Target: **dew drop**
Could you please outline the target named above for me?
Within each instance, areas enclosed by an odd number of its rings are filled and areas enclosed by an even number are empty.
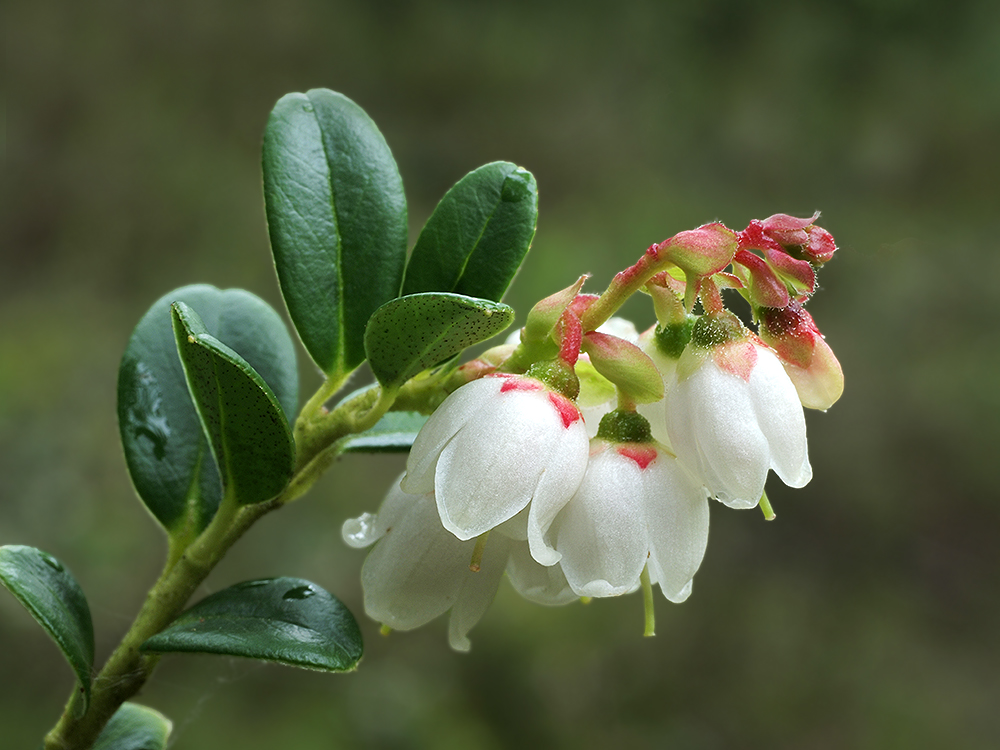
[[[166,418],[161,412],[162,395],[159,386],[151,368],[143,362],[137,362],[134,366],[134,380],[124,389],[130,400],[127,411],[128,424],[136,439],[143,437],[152,442],[153,454],[159,461],[166,456],[165,449],[170,433]]]
[[[64,566],[57,560],[53,557],[47,554],[43,554],[42,557],[43,561],[50,567],[58,572],[64,572]]]
[[[531,178],[530,173],[523,169],[519,168],[507,177],[503,184],[501,192],[501,199],[505,202],[519,202],[528,197],[531,192]]]
[[[283,599],[287,600],[294,599],[299,600],[306,599],[315,595],[316,592],[308,584],[290,589],[283,595]]]
[[[377,515],[370,513],[364,513],[356,518],[346,520],[342,527],[342,536],[346,544],[354,548],[364,548],[370,546],[382,536],[376,526]]]

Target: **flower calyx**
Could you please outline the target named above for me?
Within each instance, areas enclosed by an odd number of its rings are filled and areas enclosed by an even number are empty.
[[[681,321],[662,324],[657,324],[653,333],[653,339],[659,352],[669,358],[675,360],[679,359],[684,350],[692,339],[695,326],[700,317],[687,313]]]
[[[553,359],[532,364],[524,376],[540,381],[553,390],[561,394],[567,398],[575,401],[580,392],[580,381],[574,370],[573,366],[560,359]]]
[[[634,411],[617,409],[608,413],[602,417],[596,438],[615,443],[650,443],[652,439],[651,426],[647,419]]]

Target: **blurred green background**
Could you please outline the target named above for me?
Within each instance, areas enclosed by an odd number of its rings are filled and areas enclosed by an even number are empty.
[[[769,483],[778,521],[713,505],[711,541],[691,599],[680,607],[657,598],[658,637],[642,639],[642,600],[635,596],[552,610],[524,603],[505,584],[464,656],[448,650],[443,622],[383,639],[362,611],[358,575],[363,556],[340,542],[340,522],[377,505],[401,457],[345,457],[308,497],[257,525],[205,584],[206,593],[255,576],[309,577],[343,598],[362,621],[368,652],[357,674],[331,676],[216,657],[168,657],[139,699],[174,719],[176,748],[733,748],[988,748],[1000,738],[1000,494],[997,490],[1000,346],[996,332],[1000,150],[1000,5],[992,1],[822,0],[811,2],[427,2],[135,2],[95,0],[86,3],[16,2],[6,8],[4,235],[0,292],[0,542],[36,545],[63,559],[89,593],[101,662],[124,631],[163,561],[163,537],[133,495],[118,444],[114,399],[118,360],[134,324],[153,300],[173,287],[197,281],[248,288],[281,309],[263,218],[259,148],[269,109],[282,94],[324,85],[351,96],[378,122],[396,156],[409,196],[413,237],[442,193],[468,170],[500,158],[532,169],[540,185],[540,220],[532,253],[508,297],[522,315],[530,304],[589,270],[595,292],[653,242],[716,218],[736,228],[776,212],[807,214],[818,208],[841,246],[810,308],[844,366],[847,392],[830,413],[808,413],[814,481],[799,492]],[[73,679],[56,648],[10,595],[0,595],[0,720],[6,748],[32,747],[59,715]],[[304,393],[320,382],[302,355]],[[628,308],[641,325],[653,320],[641,303]]]

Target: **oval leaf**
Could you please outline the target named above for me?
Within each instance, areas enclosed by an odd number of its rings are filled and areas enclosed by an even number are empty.
[[[133,703],[126,702],[118,709],[105,726],[95,742],[91,750],[165,750],[172,729],[172,722],[157,711],[148,707]]]
[[[258,373],[238,354],[210,334],[195,311],[183,302],[175,302],[171,307],[178,351],[192,398],[213,455],[220,470],[224,492],[233,495],[239,504],[250,504],[265,501],[275,496],[285,487],[293,471],[294,447],[290,426],[282,408],[271,390]]]
[[[398,295],[405,263],[408,232],[405,195],[397,166],[381,133],[368,115],[350,99],[323,88],[304,93],[292,93],[281,98],[272,111],[264,134],[263,155],[264,196],[271,244],[280,287],[291,318],[308,353],[327,375],[351,371],[365,360],[364,331],[367,320],[379,306]]]
[[[77,676],[83,693],[83,707],[85,711],[90,698],[91,677],[94,655],[94,636],[91,615],[85,595],[75,579],[56,558],[33,547],[14,545],[0,546],[0,580],[31,614],[57,644]]]
[[[344,671],[353,669],[362,656],[363,644],[360,630],[352,614],[339,600],[317,585],[299,578],[284,577],[244,582],[211,595],[182,614],[165,629],[141,645],[142,651],[208,653],[252,658],[321,671]]]
[[[181,300],[195,309],[209,332],[239,353],[266,380],[288,416],[296,413],[298,402],[298,377],[293,340],[278,313],[257,296],[240,289],[221,290],[209,285],[190,285],[175,290],[158,299],[137,324],[123,356],[119,372],[117,406],[120,432],[128,469],[136,492],[154,517],[172,534],[196,533],[205,527],[213,516],[222,495],[219,475],[188,390],[171,326],[170,303]]]
[[[365,340],[370,367],[382,386],[391,390],[417,374],[450,358],[469,346],[489,338],[508,327],[513,320],[514,310],[505,304],[448,293],[422,293],[398,298],[387,303],[377,310],[368,322]]]
[[[499,301],[511,283],[531,244],[537,223],[538,196],[536,183],[532,173],[509,162],[494,162],[469,173],[446,193],[421,231],[406,268],[402,294],[441,291]]]
[[[350,436],[344,441],[342,452],[404,452],[410,449],[419,431],[428,418],[418,412],[388,412],[370,430]]]

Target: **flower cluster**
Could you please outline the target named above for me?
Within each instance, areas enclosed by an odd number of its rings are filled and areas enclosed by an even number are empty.
[[[519,335],[466,369],[474,379],[457,389],[433,412],[413,444],[402,479],[390,491],[378,513],[346,522],[343,537],[355,547],[376,543],[362,570],[366,611],[389,628],[410,630],[450,610],[450,642],[456,650],[469,648],[467,634],[489,606],[504,573],[524,597],[556,606],[581,597],[611,597],[642,589],[647,593],[647,633],[652,634],[651,589],[656,584],[670,602],[685,601],[706,550],[711,498],[733,508],[769,507],[763,487],[771,469],[790,487],[802,487],[811,480],[803,407],[826,410],[844,389],[841,368],[804,306],[816,287],[815,271],[834,255],[833,237],[810,220],[776,215],[736,233],[717,223],[681,233],[649,249],[637,264],[618,274],[602,296],[580,294],[584,279],[535,305]],[[659,324],[640,335],[630,323],[610,316],[637,290],[651,295]],[[751,304],[755,332],[724,306],[722,291],[733,288]]]

